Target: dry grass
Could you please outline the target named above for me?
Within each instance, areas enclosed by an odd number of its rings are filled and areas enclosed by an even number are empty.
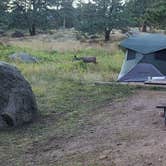
[[[81,41],[77,40],[76,39],[77,32],[76,32],[72,30],[68,30],[64,31],[60,30],[58,31],[54,31],[50,34],[43,34],[32,37],[27,36],[23,38],[12,38],[6,37],[2,38],[5,43],[9,43],[11,45],[23,48],[27,48],[35,50],[50,51],[66,52],[67,51],[77,51],[87,49],[103,49],[111,53],[113,53],[117,51],[118,47],[118,42],[124,38],[126,36],[124,35],[119,33],[111,35],[111,42],[109,42],[105,43],[102,38],[95,40],[88,40],[84,39],[83,41],[85,42],[79,42]]]
[[[69,41],[49,41],[45,39],[41,39],[41,40],[34,38],[26,38],[22,39],[14,39],[8,41],[10,45],[17,46],[18,48],[18,46],[22,48],[33,48],[34,50],[51,51],[49,52],[54,51],[62,52],[71,51],[78,51],[90,48],[97,49],[103,49],[109,52],[113,52],[117,51],[118,45],[118,43],[105,43],[102,41],[99,43],[93,43],[74,41],[73,40]]]

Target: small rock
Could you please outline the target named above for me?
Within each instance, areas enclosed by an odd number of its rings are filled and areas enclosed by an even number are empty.
[[[90,130],[90,133],[94,133],[94,130]]]
[[[109,155],[112,151],[113,150],[107,150],[103,151],[99,158],[101,160],[107,159]]]
[[[107,155],[111,153],[113,151],[111,150],[106,150],[102,152],[104,153],[103,154]]]
[[[158,121],[153,121],[152,124],[156,125],[157,123],[158,125]]]
[[[149,146],[151,145],[147,142],[142,145],[144,146]]]
[[[99,158],[99,160],[103,160],[108,158],[108,156],[106,155],[101,155]]]
[[[117,146],[121,146],[123,144],[121,143],[117,143]]]

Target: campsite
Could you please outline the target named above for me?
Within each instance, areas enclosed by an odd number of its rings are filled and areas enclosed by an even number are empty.
[[[70,53],[60,52],[50,52],[49,47],[47,51],[38,51],[36,46],[34,50],[20,46],[20,39],[12,39],[8,41],[15,44],[8,46],[1,46],[1,59],[17,67],[30,83],[35,94],[41,115],[38,121],[28,125],[15,129],[9,129],[0,133],[1,137],[1,150],[0,165],[7,165],[22,165],[51,165],[111,165],[109,164],[122,166],[131,165],[149,165],[152,163],[155,165],[164,165],[165,160],[164,149],[166,145],[165,138],[166,133],[163,119],[159,115],[159,110],[156,109],[156,105],[165,102],[165,98],[166,92],[164,87],[137,87],[125,85],[103,85],[95,86],[94,83],[98,81],[114,81],[118,76],[126,53],[118,49],[117,43],[110,43],[111,51],[106,50],[108,43],[104,44],[102,47],[98,44],[94,44],[88,47],[86,45],[84,51],[76,50],[70,47]],[[23,63],[18,60],[13,62],[8,56],[15,52],[22,52],[24,51],[32,55],[41,61],[40,63]],[[73,61],[73,55],[77,53],[79,57],[86,55],[95,55],[99,64],[87,64],[77,61]],[[31,43],[29,38],[21,39],[22,43]]]
[[[166,38],[165,23],[163,19],[166,15],[166,1],[148,0],[134,0],[124,1],[118,0],[114,1],[108,0],[83,0],[79,1],[75,0],[34,0],[30,1],[14,0],[0,1],[0,166],[166,166],[166,160],[166,75]]]

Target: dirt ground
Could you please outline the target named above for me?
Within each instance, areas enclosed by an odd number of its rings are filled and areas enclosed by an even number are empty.
[[[83,126],[81,132],[76,136],[53,137],[48,140],[47,139],[43,145],[38,143],[31,146],[27,152],[25,157],[27,165],[46,165],[85,166],[166,166],[166,128],[164,125],[164,119],[159,116],[159,111],[154,107],[157,105],[165,102],[166,91],[155,91],[141,90],[127,99],[120,100],[110,104],[105,108],[93,111],[87,118],[87,122],[85,126]]]

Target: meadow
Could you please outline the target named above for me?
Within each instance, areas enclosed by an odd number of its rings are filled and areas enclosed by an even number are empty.
[[[15,46],[6,46],[0,45],[0,60],[4,61],[16,66],[30,83],[35,94],[40,114],[38,121],[30,125],[25,126],[18,129],[10,129],[0,132],[0,165],[26,165],[28,159],[27,154],[34,152],[29,148],[36,144],[44,144],[45,141],[55,137],[65,137],[77,135],[81,131],[83,127],[90,123],[90,115],[94,113],[97,110],[118,99],[120,99],[131,94],[134,89],[126,85],[98,86],[93,85],[95,81],[116,81],[119,72],[124,58],[122,50],[118,49],[112,53],[103,49],[98,49],[88,48],[83,50],[79,50],[62,52],[46,50],[42,51],[38,50]],[[28,53],[39,59],[39,63],[33,64],[27,64],[20,62],[13,62],[9,59],[9,55],[16,52],[21,52],[23,51]],[[88,64],[78,61],[73,61],[74,54],[78,56],[78,57],[88,55],[97,57],[97,64]],[[45,165],[43,160],[30,163],[28,165]]]

